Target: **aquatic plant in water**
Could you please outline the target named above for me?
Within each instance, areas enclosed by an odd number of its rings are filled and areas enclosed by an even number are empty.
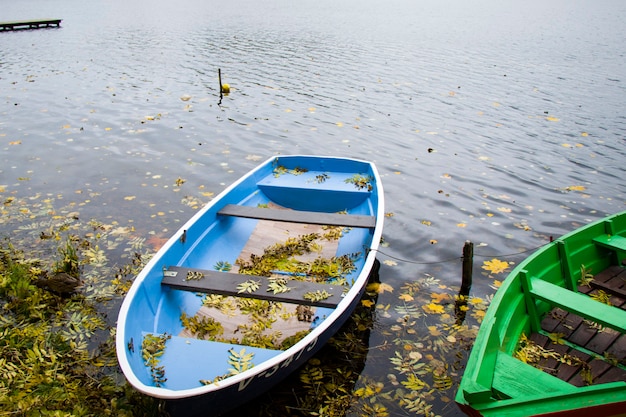
[[[113,338],[114,332],[101,308],[101,302],[114,293],[113,285],[104,279],[99,285],[93,282],[88,273],[84,280],[89,284],[75,292],[61,294],[39,284],[42,276],[49,276],[54,273],[74,274],[89,266],[89,259],[79,256],[85,249],[93,246],[93,242],[73,236],[63,241],[59,251],[60,258],[47,267],[43,259],[30,257],[6,242],[0,246],[0,301],[3,312],[0,316],[0,414],[31,415],[131,415],[131,409],[136,407],[136,415],[141,415],[139,403],[146,404],[146,416],[154,411],[153,407],[131,392],[125,384],[119,384]]]

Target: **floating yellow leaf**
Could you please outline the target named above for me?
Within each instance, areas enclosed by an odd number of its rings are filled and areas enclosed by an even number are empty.
[[[442,301],[449,300],[450,297],[449,294],[445,293],[431,293],[431,298],[433,303],[441,303]]]
[[[503,272],[507,269],[509,265],[508,262],[499,260],[494,258],[495,259],[493,259],[489,261],[484,261],[484,266],[483,264],[482,268],[492,273],[497,274]]]
[[[125,200],[131,201],[135,199],[137,197],[135,196],[125,196],[124,199]]]
[[[103,130],[108,131],[112,130],[112,128],[111,127],[107,127]]]
[[[336,126],[341,127],[343,127],[343,123],[342,122],[338,122],[337,121]]]
[[[586,137],[589,135],[587,132],[583,132],[582,131],[581,136]]]
[[[557,122],[560,120],[556,117],[552,116],[548,116],[547,118],[546,116],[546,120],[553,122]]]
[[[431,226],[431,221],[426,220],[422,220],[421,223],[422,224],[427,226]]]
[[[496,209],[498,210],[498,211],[506,213],[510,213],[512,210],[510,208],[500,207]]]
[[[442,333],[438,330],[436,326],[428,326],[428,328],[430,335],[435,337],[440,336],[441,336]]]
[[[413,301],[414,299],[415,298],[410,295],[405,293],[406,294],[402,294],[398,297],[402,300],[406,302]]]
[[[382,262],[385,263],[383,264],[390,266],[396,266],[397,264],[398,263],[392,260],[386,260]]]
[[[434,314],[442,314],[444,311],[444,306],[432,303],[430,303],[430,304],[422,306],[423,310],[427,313]]]
[[[364,307],[369,308],[373,306],[374,304],[374,302],[370,300],[364,299],[365,300],[361,300],[361,303]]]
[[[468,227],[467,226],[467,224],[465,223],[459,223],[458,222],[457,227],[462,228]]]
[[[20,140],[15,141],[9,142],[9,145],[18,145],[22,143]]]
[[[576,186],[572,186],[566,187],[566,190],[569,191],[583,191],[587,188],[585,186],[577,185]]]
[[[393,292],[393,286],[392,288],[389,284],[381,283],[380,283],[378,287],[377,292],[380,294],[384,293],[385,291],[389,292]]]
[[[480,319],[484,318],[485,314],[486,314],[485,310],[474,310],[472,315],[478,319]]]
[[[434,239],[432,239],[428,242],[433,245],[438,243],[438,241]]]

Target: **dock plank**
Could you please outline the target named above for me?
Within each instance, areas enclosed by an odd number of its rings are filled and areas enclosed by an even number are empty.
[[[0,31],[10,31],[19,30],[36,29],[54,27],[60,27],[61,19],[36,19],[38,20],[15,21],[0,22]]]

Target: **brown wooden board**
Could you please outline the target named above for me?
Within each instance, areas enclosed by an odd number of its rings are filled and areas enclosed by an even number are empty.
[[[601,327],[588,320],[584,320],[578,315],[559,308],[555,308],[543,317],[541,324],[544,334],[531,334],[530,339],[544,348],[562,355],[567,354],[581,358],[588,364],[594,384],[626,380],[626,335],[618,331],[605,327]],[[590,286],[579,286],[579,291],[590,296],[594,296],[601,289],[612,295],[610,301],[613,306],[626,310],[626,299],[620,294],[626,280],[626,268],[618,266],[612,266],[595,275]],[[546,372],[550,373],[576,386],[584,386],[588,384],[588,377],[581,373],[583,368],[579,365],[563,363],[550,358],[539,361],[538,366]],[[567,345],[554,343],[544,335],[549,333],[557,333],[567,341]],[[591,357],[588,352],[592,352],[600,356]]]
[[[608,350],[610,346],[620,337],[620,333],[612,329],[604,328],[595,335],[585,346],[585,347],[593,352],[601,355]]]
[[[626,290],[619,286],[621,280],[623,282],[620,277],[616,277],[606,282],[599,282],[594,280],[589,283],[593,288],[605,291],[607,293],[612,294],[621,298],[626,298]]]
[[[325,284],[289,279],[287,275],[287,287],[291,289],[287,292],[275,294],[268,290],[269,278],[265,277],[190,268],[172,266],[164,270],[162,285],[166,285],[172,288],[187,291],[244,297],[312,306],[334,308],[342,299],[344,287],[340,285]],[[325,291],[332,295],[326,299],[318,301],[313,301],[303,298],[306,292]],[[240,291],[237,286],[248,281],[258,282],[258,289],[252,292]],[[202,279],[187,279],[189,272],[202,274]]]
[[[574,377],[582,368],[578,365],[571,365],[564,363],[559,366],[557,373],[557,377],[565,381],[570,382]],[[583,361],[587,362],[590,357],[588,354],[581,352],[575,349],[573,349],[566,353],[572,356],[576,357]],[[580,384],[576,386],[581,386]]]
[[[335,213],[329,213],[293,210],[288,210],[232,205],[233,204],[224,206],[218,213],[220,215],[277,221],[336,226],[354,227],[365,228],[374,228],[376,223],[375,216],[352,215]]]
[[[606,383],[611,382],[626,381],[626,371],[623,369],[617,367],[613,367],[604,373],[593,382],[598,383]]]

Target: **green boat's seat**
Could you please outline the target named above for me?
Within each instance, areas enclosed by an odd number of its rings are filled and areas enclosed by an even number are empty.
[[[618,235],[604,234],[599,236],[598,236],[593,239],[594,243],[602,247],[609,249],[613,251],[617,254],[618,258],[618,263],[626,259],[626,238]]]
[[[537,331],[541,328],[540,323],[541,317],[537,309],[536,299],[547,303],[552,306],[558,307],[604,326],[614,329],[622,333],[626,333],[626,311],[616,307],[599,302],[586,295],[573,291],[564,288],[541,279],[525,274],[520,274],[524,288],[528,295],[527,300],[527,305],[531,318],[531,325],[533,325],[533,330]]]

